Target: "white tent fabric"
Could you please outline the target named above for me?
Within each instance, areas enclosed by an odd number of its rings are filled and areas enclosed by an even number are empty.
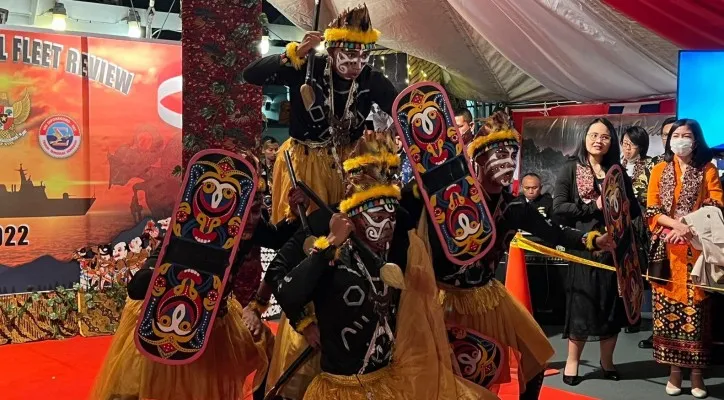
[[[374,26],[382,32],[381,45],[436,63],[445,69],[446,87],[459,98],[511,102],[558,100],[565,99],[581,101],[625,100],[673,94],[676,90],[675,64],[678,50],[674,45],[623,16],[597,0],[366,0]],[[279,11],[302,29],[311,29],[314,0],[269,0]],[[360,0],[323,0],[320,26],[326,26],[332,18],[344,9],[358,5]]]

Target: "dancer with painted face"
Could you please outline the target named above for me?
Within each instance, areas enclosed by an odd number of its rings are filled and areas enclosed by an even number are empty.
[[[372,50],[380,34],[372,25],[366,5],[345,11],[332,21],[323,34],[319,32],[307,32],[301,44],[294,42],[287,45],[284,53],[265,57],[249,65],[242,74],[246,82],[257,85],[285,85],[289,87],[291,108],[290,133],[291,138],[281,145],[280,152],[290,151],[293,165],[298,177],[314,190],[326,203],[333,204],[339,202],[344,194],[341,170],[342,164],[354,143],[363,134],[365,118],[369,115],[373,103],[378,104],[381,109],[388,114],[397,93],[392,84],[382,73],[372,70],[367,64]],[[283,158],[278,156],[273,172],[273,193],[272,220],[274,224],[290,214],[285,196],[292,186]],[[306,62],[314,57],[311,86],[314,92],[314,103],[309,107],[305,107],[300,89],[305,82]],[[327,54],[316,56],[313,51],[324,40]]]
[[[484,125],[467,147],[468,154],[479,166],[479,181],[485,193],[485,200],[495,222],[496,236],[494,245],[483,258],[471,265],[458,265],[449,261],[432,226],[432,222],[416,192],[414,185],[407,187],[403,194],[402,205],[414,217],[420,219],[417,233],[430,249],[438,285],[441,291],[446,323],[478,331],[510,349],[518,361],[518,380],[520,384],[521,399],[537,399],[541,388],[545,366],[554,352],[544,333],[527,310],[509,294],[503,285],[494,278],[495,269],[509,247],[510,242],[518,229],[528,231],[552,245],[562,245],[568,248],[599,250],[612,246],[608,236],[561,228],[543,217],[534,206],[503,190],[512,183],[520,144],[520,135],[510,124],[508,116],[500,111],[484,121]]]
[[[350,157],[344,164],[348,189],[346,197],[339,205],[340,212],[330,217],[319,211],[310,215],[310,225],[317,225],[321,221],[328,223],[328,233],[315,241],[312,254],[280,279],[274,288],[274,294],[298,331],[302,332],[313,326],[319,327],[316,335],[307,335],[311,344],[321,350],[321,371],[307,388],[303,398],[309,400],[375,399],[379,400],[420,399],[493,399],[494,395],[482,388],[455,377],[453,373],[441,310],[438,303],[434,277],[424,245],[413,234],[406,212],[399,208],[400,188],[394,184],[394,174],[399,162],[392,140],[367,133],[357,144]],[[362,251],[349,237],[354,234],[372,253]],[[280,251],[283,258],[297,258],[293,248]],[[314,303],[315,315],[307,314],[307,305]]]
[[[268,299],[256,298],[252,300],[240,293],[254,293],[259,285],[261,268],[256,275],[249,274],[247,254],[256,246],[280,248],[298,228],[298,222],[285,221],[273,226],[261,217],[262,199],[261,193],[257,193],[241,237],[242,242],[235,258],[228,284],[221,300],[224,305],[219,312],[209,336],[207,350],[196,360],[186,365],[171,365],[155,362],[140,354],[134,341],[138,321],[142,316],[144,299],[151,284],[153,270],[161,251],[161,245],[154,251],[128,285],[128,298],[107,356],[97,378],[90,399],[97,400],[128,399],[187,400],[239,400],[248,398],[253,388],[260,387],[269,362],[270,347],[273,337],[269,329],[261,324],[258,317],[268,303]],[[307,200],[300,192],[292,191],[290,195],[289,203],[304,205]],[[256,373],[253,385],[248,385],[247,378],[252,373]],[[258,169],[258,160],[249,154],[248,158]],[[251,286],[251,290],[239,290],[240,286]],[[223,162],[218,170],[224,171]]]

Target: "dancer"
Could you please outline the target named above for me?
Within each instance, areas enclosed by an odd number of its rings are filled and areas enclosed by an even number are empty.
[[[394,184],[394,175],[400,164],[392,140],[373,133],[365,135],[356,145],[344,166],[347,178],[347,197],[339,205],[340,212],[328,218],[317,212],[310,215],[310,219],[320,216],[329,226],[329,233],[315,240],[311,255],[286,274],[274,288],[274,294],[298,331],[307,331],[308,342],[321,350],[321,374],[316,376],[304,395],[304,400],[378,399],[491,399],[496,397],[486,390],[455,377],[452,370],[442,313],[438,305],[433,272],[421,242],[407,232],[412,232],[406,213],[399,208],[400,188]],[[353,233],[371,252],[360,251],[359,245],[349,239]],[[306,310],[309,302],[314,304],[315,315],[309,315]],[[307,328],[318,325],[318,331],[312,336]]]
[[[711,362],[711,323],[713,316],[709,296],[701,288],[686,286],[691,283],[691,267],[702,253],[691,245],[692,228],[681,221],[682,218],[706,205],[722,207],[724,196],[716,167],[710,163],[714,155],[706,143],[701,127],[696,120],[682,119],[674,123],[666,143],[663,162],[653,167],[648,194],[647,218],[654,237],[662,237],[666,244],[662,249],[664,264],[668,265],[670,282],[651,281],[654,290],[653,299],[654,330],[653,335],[654,357],[658,363],[670,365],[670,375],[665,390],[668,395],[680,395],[684,368],[691,369],[691,393],[696,399],[708,396],[702,372]],[[653,254],[652,263],[658,258]]]
[[[542,385],[544,368],[554,352],[544,333],[527,310],[509,294],[503,285],[494,278],[494,272],[517,230],[527,231],[552,245],[595,251],[610,249],[614,244],[609,237],[596,232],[584,233],[576,230],[562,228],[543,217],[534,206],[520,198],[516,198],[504,189],[511,184],[517,161],[517,156],[520,146],[520,134],[510,125],[508,117],[504,112],[498,112],[485,120],[485,124],[467,147],[468,155],[478,164],[480,171],[478,178],[485,192],[486,203],[495,220],[496,242],[483,259],[472,265],[463,266],[451,263],[445,255],[422,201],[415,195],[416,189],[413,185],[406,188],[401,205],[415,218],[420,218],[417,233],[431,251],[438,286],[441,290],[445,321],[481,332],[512,350],[518,361],[518,379],[520,386],[520,399],[537,399]]]
[[[228,285],[224,297],[226,306],[220,311],[209,338],[207,349],[199,359],[187,365],[173,366],[153,362],[139,353],[134,342],[136,326],[160,250],[160,245],[128,285],[129,295],[110,349],[98,376],[90,398],[94,400],[129,399],[141,399],[152,398],[156,400],[241,400],[251,393],[252,388],[246,386],[245,381],[249,374],[256,372],[253,387],[259,387],[267,370],[269,341],[273,340],[269,330],[254,324],[255,317],[264,305],[251,303],[244,311],[239,301],[230,295],[233,285]],[[259,217],[250,215],[233,267],[231,281],[236,277],[248,251],[254,244],[277,249],[296,231],[299,223],[286,221],[274,226],[262,220],[254,227],[253,220],[259,221]],[[290,205],[303,204],[307,201],[301,193],[292,191],[289,197]],[[258,213],[262,206],[258,195],[252,210]],[[257,275],[253,278],[257,285],[261,277]],[[246,232],[254,232],[249,239]]]
[[[290,151],[293,165],[298,177],[314,190],[322,199],[331,204],[339,202],[344,194],[341,170],[343,161],[354,143],[361,135],[364,129],[364,122],[370,111],[373,101],[388,115],[397,93],[392,84],[382,73],[372,70],[367,64],[372,49],[380,34],[372,25],[366,5],[345,11],[333,20],[322,36],[320,32],[306,32],[302,43],[290,43],[283,54],[267,56],[249,65],[242,74],[246,82],[257,85],[285,85],[290,88],[291,118],[289,131],[291,138],[282,144],[280,152]],[[289,208],[285,201],[291,185],[283,157],[278,157],[273,172],[272,222],[276,223],[289,215]],[[306,63],[311,54],[314,58],[313,85],[315,103],[307,110],[303,104],[300,88],[305,82]],[[327,49],[327,55],[314,57],[314,50],[323,40]]]

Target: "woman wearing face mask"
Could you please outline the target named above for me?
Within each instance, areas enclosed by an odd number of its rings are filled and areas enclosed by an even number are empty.
[[[611,380],[620,380],[613,362],[613,356],[618,334],[626,319],[623,303],[618,294],[617,278],[614,272],[574,263],[570,263],[568,271],[566,320],[562,337],[569,339],[567,361],[563,376],[564,384],[578,385],[583,380],[578,375],[578,366],[586,341],[599,341],[601,354],[600,363],[604,378]],[[590,123],[578,146],[575,157],[562,167],[556,182],[553,204],[553,215],[566,225],[585,231],[606,231],[602,207],[601,186],[609,168],[619,163],[620,153],[615,129],[609,120],[598,117]],[[570,253],[609,265],[614,263],[610,252],[603,252],[592,256],[588,253],[581,253],[568,249]],[[630,204],[631,217],[635,218],[642,214],[636,201]],[[626,191],[630,199],[634,198],[630,180],[626,180]]]
[[[717,205],[721,208],[724,196],[716,167],[710,162],[714,156],[704,139],[702,129],[696,120],[680,119],[674,123],[665,147],[664,161],[653,168],[648,193],[647,217],[651,231],[665,237],[671,282],[653,282],[654,356],[657,362],[670,365],[670,374],[666,389],[666,394],[675,395],[681,394],[682,368],[691,368],[691,394],[698,399],[708,396],[701,371],[710,363],[710,307],[705,291],[686,285],[691,282],[690,271],[700,252],[691,246],[692,230],[681,222],[681,218],[705,205]]]

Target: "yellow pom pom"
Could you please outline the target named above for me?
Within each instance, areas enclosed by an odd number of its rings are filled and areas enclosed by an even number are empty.
[[[329,247],[330,245],[329,241],[328,241],[326,236],[323,236],[316,239],[313,244],[313,247],[317,249],[318,250],[323,250]]]
[[[294,42],[290,42],[285,49],[285,53],[287,57],[292,64],[295,69],[300,70],[305,63],[306,59],[301,57],[297,54],[297,50],[299,45],[299,43]]]
[[[595,241],[596,238],[601,236],[603,235],[599,232],[595,231],[592,231],[587,234],[586,239],[586,249],[589,251],[594,251],[596,250]]]

